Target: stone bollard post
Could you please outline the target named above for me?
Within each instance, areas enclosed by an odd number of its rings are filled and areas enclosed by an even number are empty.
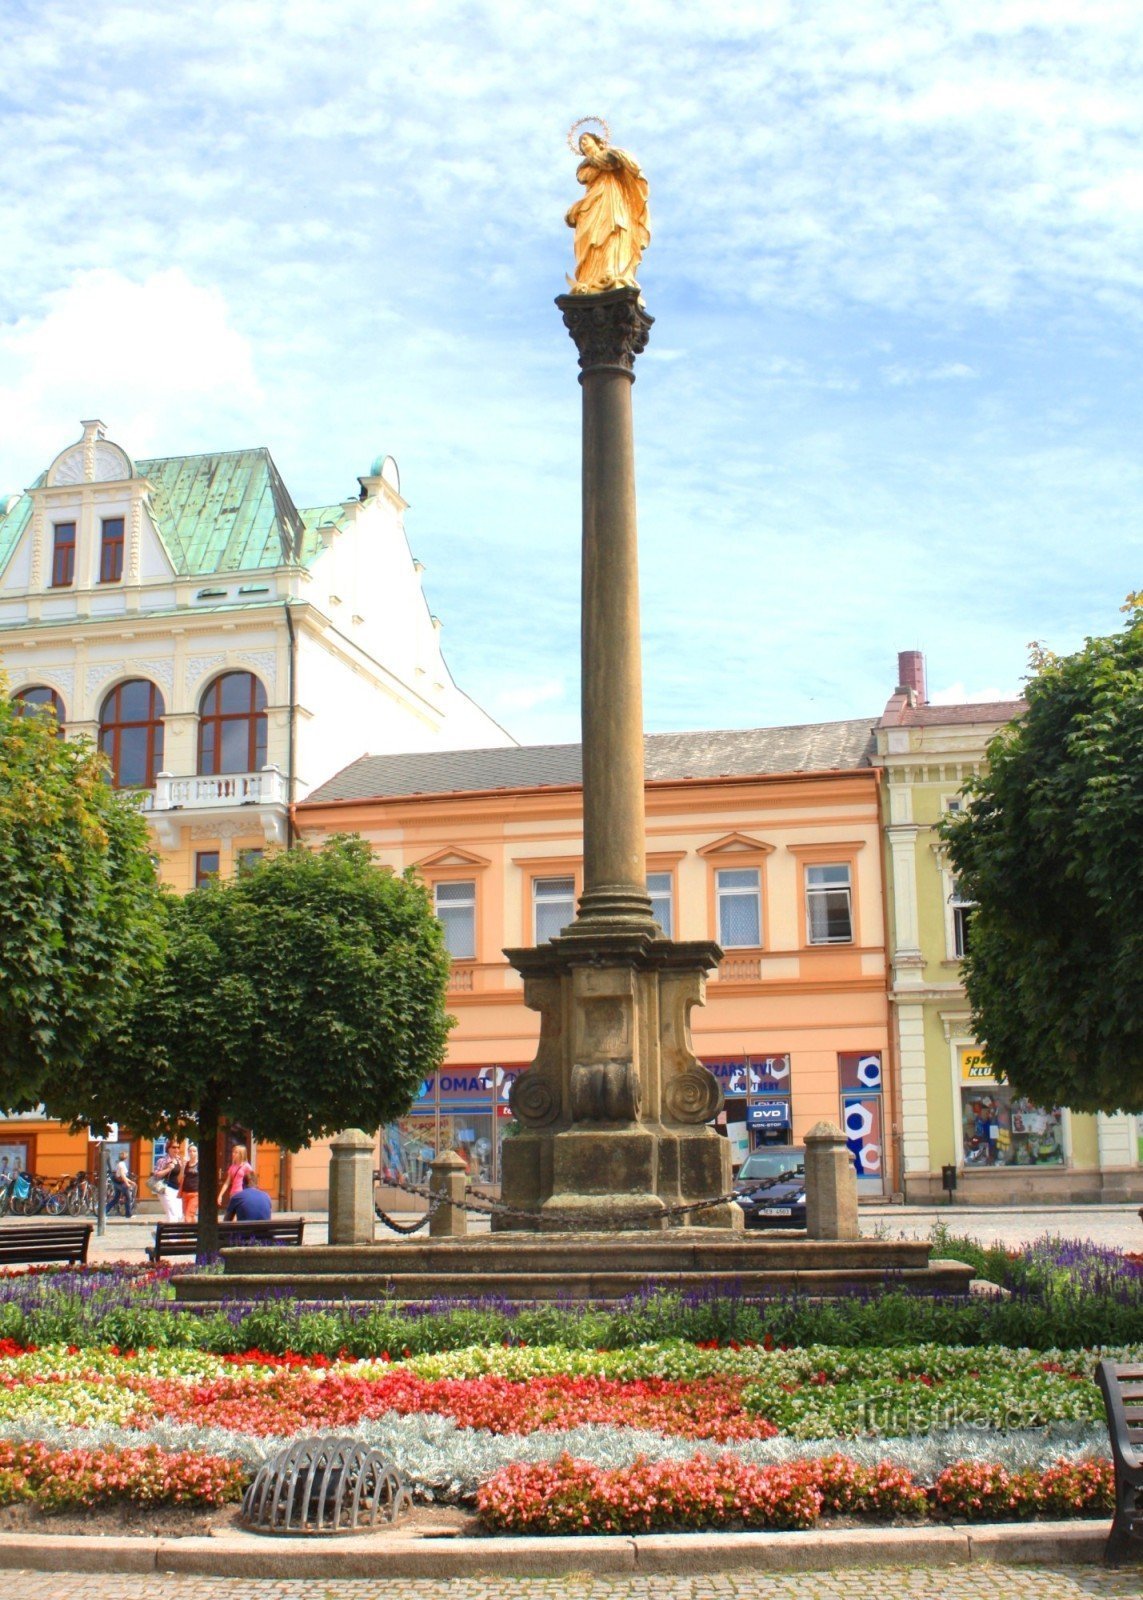
[[[832,1240],[857,1239],[859,1235],[856,1174],[843,1130],[835,1124],[823,1120],[805,1135],[805,1179],[808,1238]]]
[[[454,1151],[446,1151],[435,1158],[430,1164],[429,1188],[435,1196],[442,1193],[446,1196],[430,1217],[429,1232],[431,1237],[461,1238],[467,1236],[467,1214],[463,1207],[468,1174],[463,1161]]]
[[[328,1239],[332,1245],[373,1244],[375,1235],[373,1177],[376,1141],[360,1129],[346,1129],[332,1141],[329,1177]]]

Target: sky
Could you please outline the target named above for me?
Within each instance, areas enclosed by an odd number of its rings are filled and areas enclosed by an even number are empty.
[[[227,0],[4,0],[5,70],[0,95],[0,494],[23,489],[93,416],[135,457],[268,446],[299,506],[348,498],[378,453],[396,457],[410,508],[405,522],[455,680],[524,742],[578,738],[579,394],[575,351],[553,303],[574,260],[563,213],[580,192],[565,135],[576,118],[600,115],[650,179],[652,238],[639,278],[655,324],[634,385],[647,729],[654,731],[792,723],[877,715],[895,685],[898,650],[923,649],[934,700],[1018,694],[1033,639],[1061,652],[1118,627],[1124,595],[1143,586],[1143,11],[1135,0],[736,0],[554,4],[546,0]]]

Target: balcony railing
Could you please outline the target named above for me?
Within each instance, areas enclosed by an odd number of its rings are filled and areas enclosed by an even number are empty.
[[[270,804],[285,805],[287,801],[287,787],[285,778],[277,766],[266,766],[258,772],[201,776],[177,777],[171,773],[161,772],[156,776],[151,803],[147,809],[153,811],[190,810]]]

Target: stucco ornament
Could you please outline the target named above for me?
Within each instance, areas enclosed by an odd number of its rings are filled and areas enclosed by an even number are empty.
[[[587,192],[568,209],[565,221],[574,229],[575,277],[567,279],[573,295],[599,293],[620,288],[638,288],[635,274],[650,238],[648,211],[648,184],[637,162],[627,153],[611,145],[606,124],[597,118],[582,119],[597,124],[601,132],[583,131],[575,145],[582,158],[575,175]],[[569,145],[582,124],[577,122],[569,133]]]

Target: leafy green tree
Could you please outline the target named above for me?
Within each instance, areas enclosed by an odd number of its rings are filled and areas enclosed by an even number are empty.
[[[89,743],[61,740],[51,712],[24,710],[12,702],[0,678],[0,1099],[6,1109],[28,1109],[39,1102],[48,1071],[65,1076],[81,1071],[89,1051],[126,1004],[133,986],[161,956],[160,892],[149,850],[146,824],[134,799],[109,787],[104,759]]]
[[[423,1080],[442,1062],[450,1021],[444,1008],[449,961],[427,891],[417,879],[380,868],[361,838],[340,836],[316,850],[300,847],[278,853],[248,872],[165,901],[166,959],[158,977],[139,987],[82,1079],[53,1082],[48,1105],[77,1121],[121,1120],[137,1132],[197,1133],[203,1186],[199,1247],[217,1247],[217,1218],[211,1188],[217,1168],[219,1123],[223,1117],[254,1129],[260,1137],[292,1150],[349,1126],[373,1128],[409,1110]]]
[[[1117,635],[1089,640],[1069,657],[1035,651],[1025,714],[999,735],[989,748],[989,770],[969,784],[970,803],[941,829],[962,896],[977,903],[964,975],[976,1032],[987,1058],[1019,1092],[1044,1105],[1061,1104],[1081,1111],[1143,1110],[1143,599],[1133,595],[1124,608],[1128,623]]]

